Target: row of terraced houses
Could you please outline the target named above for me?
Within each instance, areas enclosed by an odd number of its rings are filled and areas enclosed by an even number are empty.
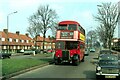
[[[17,30],[16,33],[14,33],[8,32],[8,29],[3,29],[3,31],[0,31],[0,45],[1,43],[0,48],[1,51],[0,52],[3,51],[1,52],[7,53],[8,49],[10,53],[15,53],[21,50],[25,50],[30,49],[36,46],[37,49],[42,49],[43,48],[43,37],[42,37],[39,35],[37,35],[37,37],[32,39],[29,35],[28,33],[24,34],[20,34],[19,30],[18,32]],[[54,49],[55,48],[55,44],[54,40],[49,37],[47,38],[45,38],[45,42],[44,43],[45,43],[44,48],[47,49]]]

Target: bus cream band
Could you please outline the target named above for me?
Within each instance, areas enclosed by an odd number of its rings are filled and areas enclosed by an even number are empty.
[[[85,36],[84,35],[80,33],[80,40],[85,41]]]

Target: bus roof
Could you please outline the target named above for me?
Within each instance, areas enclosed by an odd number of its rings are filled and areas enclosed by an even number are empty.
[[[71,24],[75,24],[80,25],[78,22],[74,21],[63,21],[59,22],[59,25]]]

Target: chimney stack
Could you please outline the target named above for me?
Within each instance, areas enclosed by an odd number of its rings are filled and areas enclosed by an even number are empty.
[[[28,37],[29,37],[29,34],[28,33],[24,34]]]
[[[51,38],[49,34],[48,38],[50,39]]]
[[[19,35],[21,33],[18,31],[16,31],[16,34]]]
[[[8,29],[4,29],[2,30],[6,33],[8,33]]]

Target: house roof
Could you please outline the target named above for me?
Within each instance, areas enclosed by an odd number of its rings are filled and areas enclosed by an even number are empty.
[[[32,38],[35,40],[38,42],[42,42],[43,41],[43,37],[39,36],[36,37],[38,38]],[[45,38],[45,41],[48,42],[53,42],[53,39],[47,38]],[[36,39],[37,39],[38,40],[36,40]]]
[[[34,45],[33,40],[35,40],[35,38],[33,38],[33,39],[26,34],[25,35],[21,34],[19,34],[19,32],[14,33],[8,32],[8,35],[7,32],[3,31],[0,31],[0,34],[2,38],[5,38],[5,41],[2,41],[2,45],[28,45],[26,46]],[[37,41],[36,39],[37,43],[37,45],[41,45],[42,40],[43,42],[43,36],[42,38],[39,34],[37,37]],[[45,38],[45,42],[55,42],[55,40],[49,38]],[[13,40],[8,42],[6,38],[7,38],[7,37],[12,39]],[[24,42],[21,41],[24,40]],[[17,38],[17,42],[16,40]],[[27,40],[28,40],[28,41],[27,42]]]
[[[33,39],[28,36],[21,34],[19,35],[21,40],[31,40]]]
[[[33,42],[29,42],[28,44],[27,42],[20,42],[20,40],[32,40],[33,39],[26,35],[23,35],[23,34],[16,34],[16,33],[11,33],[11,32],[8,32],[8,34],[6,32],[3,31],[0,31],[0,33],[2,36],[1,36],[2,38],[7,38],[8,37],[8,38],[11,38],[12,40],[11,42],[8,43],[6,39],[5,41],[2,41],[2,45],[33,45]],[[15,42],[14,39],[18,39],[18,42]],[[8,36],[7,35],[8,35]]]

